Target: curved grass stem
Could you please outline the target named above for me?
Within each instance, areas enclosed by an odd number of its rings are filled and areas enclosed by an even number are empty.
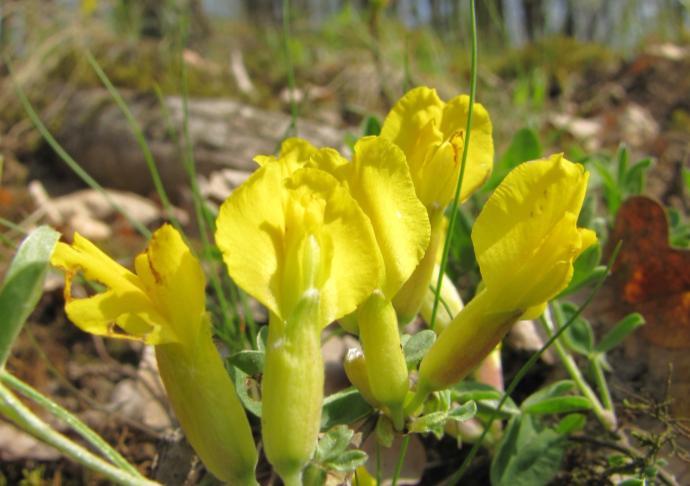
[[[34,402],[68,425],[80,435],[102,454],[106,458],[115,465],[127,472],[133,475],[144,479],[137,469],[128,462],[99,435],[75,416],[30,386],[8,372],[0,372],[0,380],[8,386]]]
[[[7,387],[0,383],[0,413],[6,417],[22,429],[58,450],[68,457],[101,474],[114,483],[124,485],[136,485],[151,486],[160,484],[145,478],[139,474],[135,475],[103,460],[57,431],[37,416],[16,397]]]

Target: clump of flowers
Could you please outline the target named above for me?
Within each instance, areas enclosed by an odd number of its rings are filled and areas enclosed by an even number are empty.
[[[444,213],[456,190],[470,99],[462,95],[444,103],[432,89],[421,87],[410,91],[396,104],[384,122],[380,136],[360,139],[350,161],[331,148],[317,148],[301,139],[286,139],[278,156],[257,156],[258,170],[223,203],[217,216],[215,240],[232,280],[269,310],[268,337],[261,387],[261,436],[266,456],[286,485],[302,484],[304,470],[314,456],[320,431],[324,381],[320,332],[335,319],[360,339],[362,351],[352,350],[345,363],[346,372],[365,400],[389,418],[395,430],[402,432],[431,392],[445,389],[460,381],[490,353],[517,319],[537,316],[573,277],[573,260],[597,239],[592,231],[576,227],[588,180],[587,171],[560,155],[521,164],[504,179],[484,206],[472,229],[472,240],[484,283],[476,295],[464,308],[455,289],[447,291],[453,315],[446,316],[437,340],[420,362],[417,381],[412,391],[399,329],[428,304],[430,286],[438,274],[438,250],[445,233]],[[176,415],[189,441],[211,473],[233,484],[253,484],[257,453],[247,418],[212,340],[210,320],[205,307],[205,280],[200,266],[177,231],[166,225],[156,231],[145,252],[135,259],[136,274],[119,265],[77,234],[72,245],[58,244],[52,263],[66,272],[66,307],[68,318],[87,332],[117,338],[138,339],[155,346],[161,375]],[[490,175],[493,158],[492,124],[486,109],[476,103],[461,201],[467,199]],[[83,299],[72,298],[70,281],[77,272],[106,286],[106,291]]]

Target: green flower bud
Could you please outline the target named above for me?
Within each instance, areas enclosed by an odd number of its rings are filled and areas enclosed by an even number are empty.
[[[403,403],[409,388],[407,366],[400,342],[400,338],[396,313],[390,301],[380,291],[376,291],[358,308],[359,334],[366,360],[366,365],[368,380],[372,393],[376,400],[386,405],[390,410],[395,427],[399,430],[403,427]]]
[[[287,486],[301,485],[302,471],[314,453],[319,433],[324,380],[324,367],[321,352],[319,316],[319,292],[313,289],[304,294],[291,316],[283,323],[273,315],[270,322],[265,367],[262,385],[262,430],[266,456]]]

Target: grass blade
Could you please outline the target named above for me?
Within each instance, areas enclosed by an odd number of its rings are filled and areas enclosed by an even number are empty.
[[[56,231],[47,226],[41,226],[29,234],[20,246],[6,274],[0,294],[0,370],[2,370],[10,353],[13,342],[27,319],[35,307],[42,293],[43,287],[43,282],[49,266],[49,261],[54,247],[60,236]]]

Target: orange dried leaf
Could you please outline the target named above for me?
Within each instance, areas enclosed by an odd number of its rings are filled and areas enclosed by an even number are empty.
[[[690,347],[690,251],[670,247],[668,222],[664,208],[655,200],[642,196],[635,196],[626,200],[619,210],[610,242],[612,246],[622,239],[622,247],[613,269],[612,283],[620,301],[644,316],[648,323],[640,330],[646,339],[659,346],[680,349]]]

